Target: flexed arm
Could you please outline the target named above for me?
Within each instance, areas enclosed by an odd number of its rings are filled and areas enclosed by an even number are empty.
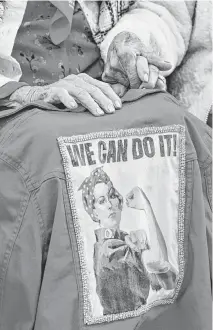
[[[149,237],[148,242],[149,248],[142,252],[142,259],[145,266],[149,273],[154,273],[157,277],[162,286],[166,289],[171,289],[174,287],[174,283],[176,276],[169,262],[166,244],[162,233],[155,216],[150,202],[145,194],[141,188],[135,186],[127,196],[127,205],[130,207],[145,211],[149,230]]]

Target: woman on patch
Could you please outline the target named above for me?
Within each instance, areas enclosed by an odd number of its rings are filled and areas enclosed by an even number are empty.
[[[114,314],[136,310],[143,305],[146,304],[150,289],[157,290],[163,289],[168,290],[174,289],[175,285],[176,275],[168,259],[166,244],[156,219],[149,201],[142,189],[137,187],[133,188],[126,198],[127,206],[139,209],[145,211],[147,217],[149,230],[152,234],[149,239],[144,230],[136,230],[128,233],[121,230],[120,227],[123,205],[123,197],[115,188],[109,177],[101,166],[92,171],[89,177],[86,178],[79,189],[82,190],[82,196],[84,208],[94,222],[99,222],[100,228],[95,230],[96,242],[94,246],[94,269],[96,280],[96,290],[103,308],[103,315]]]

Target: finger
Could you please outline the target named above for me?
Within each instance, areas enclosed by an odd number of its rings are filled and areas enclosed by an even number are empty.
[[[145,82],[142,83],[141,88],[152,89],[153,89],[157,86],[156,85],[158,79],[159,73],[159,71],[157,67],[153,65],[149,65],[149,79],[147,83]]]
[[[172,68],[172,64],[170,62],[166,61],[163,60],[159,58],[159,57],[152,54],[147,54],[146,56],[148,63],[153,65],[157,67],[160,71],[166,71],[171,69]]]
[[[162,90],[167,90],[167,87],[166,80],[163,76],[159,75],[156,85],[156,87]]]
[[[131,240],[134,244],[135,243],[137,242],[137,236],[135,232],[131,232],[130,234]]]
[[[141,230],[139,231],[138,232],[138,238],[140,242],[145,244],[146,236],[145,232],[143,231],[145,230]]]
[[[129,235],[125,236],[125,241],[126,243],[132,250],[137,251],[138,251],[137,246],[136,248],[135,244],[133,244]]]
[[[106,113],[110,114],[115,112],[115,108],[112,102],[99,88],[95,86],[90,83],[85,82],[84,80],[80,79],[81,88],[89,93],[89,94],[92,98],[100,107]]]
[[[104,112],[94,100],[90,95],[88,92],[83,89],[76,87],[72,87],[72,89],[69,93],[74,97],[77,102],[81,104],[95,116],[100,116],[104,115]]]
[[[139,77],[141,81],[142,82],[143,82],[147,83],[149,80],[149,69],[148,62],[146,58],[142,56],[138,56],[137,59],[137,72]]]
[[[133,89],[138,89],[141,83],[141,81],[138,75],[137,68],[137,64],[136,66],[137,60],[137,56],[135,53],[129,52],[124,54],[122,55],[124,56],[120,56],[119,59],[124,70],[129,80],[130,88]]]
[[[126,196],[126,199],[130,199],[130,200],[134,198],[134,194],[131,190]]]
[[[112,101],[98,88],[96,87],[94,87],[88,84],[88,88],[87,90],[88,92],[94,100],[95,100],[102,110],[104,110],[105,113],[111,114],[115,112],[115,108]]]
[[[67,90],[63,88],[51,88],[51,94],[48,95],[50,96],[46,98],[48,99],[45,99],[46,102],[54,104],[60,102],[67,108],[72,110],[73,109],[77,108],[78,105],[77,104],[74,98],[70,95],[69,94]]]
[[[128,88],[127,87],[122,85],[119,83],[115,84],[112,84],[111,86],[114,91],[119,97],[123,97],[125,93],[126,93]]]
[[[98,88],[112,101],[115,108],[119,108],[118,109],[122,107],[122,103],[120,98],[115,92],[110,85],[106,83],[95,79],[85,74],[80,74],[79,76],[86,82]]]

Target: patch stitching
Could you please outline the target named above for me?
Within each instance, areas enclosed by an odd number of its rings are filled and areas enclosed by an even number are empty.
[[[67,188],[71,209],[73,219],[74,229],[76,237],[77,247],[80,264],[80,268],[83,291],[83,312],[84,324],[88,325],[116,321],[139,316],[146,313],[148,311],[153,307],[168,304],[172,304],[178,296],[183,281],[185,264],[184,253],[184,222],[185,200],[185,130],[184,126],[178,125],[173,125],[171,126],[136,128],[124,130],[97,132],[69,137],[58,137],[59,148],[62,156],[66,178]],[[81,235],[81,229],[76,209],[74,191],[73,192],[72,176],[69,158],[67,154],[66,143],[75,143],[104,138],[117,138],[130,137],[133,135],[144,136],[142,135],[152,134],[167,133],[169,132],[179,133],[179,196],[178,219],[178,258],[179,272],[176,287],[173,294],[170,298],[154,301],[146,306],[142,306],[136,310],[116,314],[112,314],[99,317],[92,317],[92,308],[89,291],[89,278],[87,270],[87,265],[84,253],[84,241]]]

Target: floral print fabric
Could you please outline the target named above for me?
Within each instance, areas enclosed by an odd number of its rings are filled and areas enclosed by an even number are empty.
[[[70,74],[77,74],[85,71],[95,78],[100,77],[102,72],[99,50],[94,41],[88,24],[79,4],[76,1],[73,18],[71,32],[68,38],[59,45],[55,45],[51,40],[49,32],[50,21],[57,9],[50,1],[29,1],[25,13],[22,24],[17,34],[12,56],[20,63],[23,74],[20,80],[26,82],[31,85],[46,85],[59,80]]]

